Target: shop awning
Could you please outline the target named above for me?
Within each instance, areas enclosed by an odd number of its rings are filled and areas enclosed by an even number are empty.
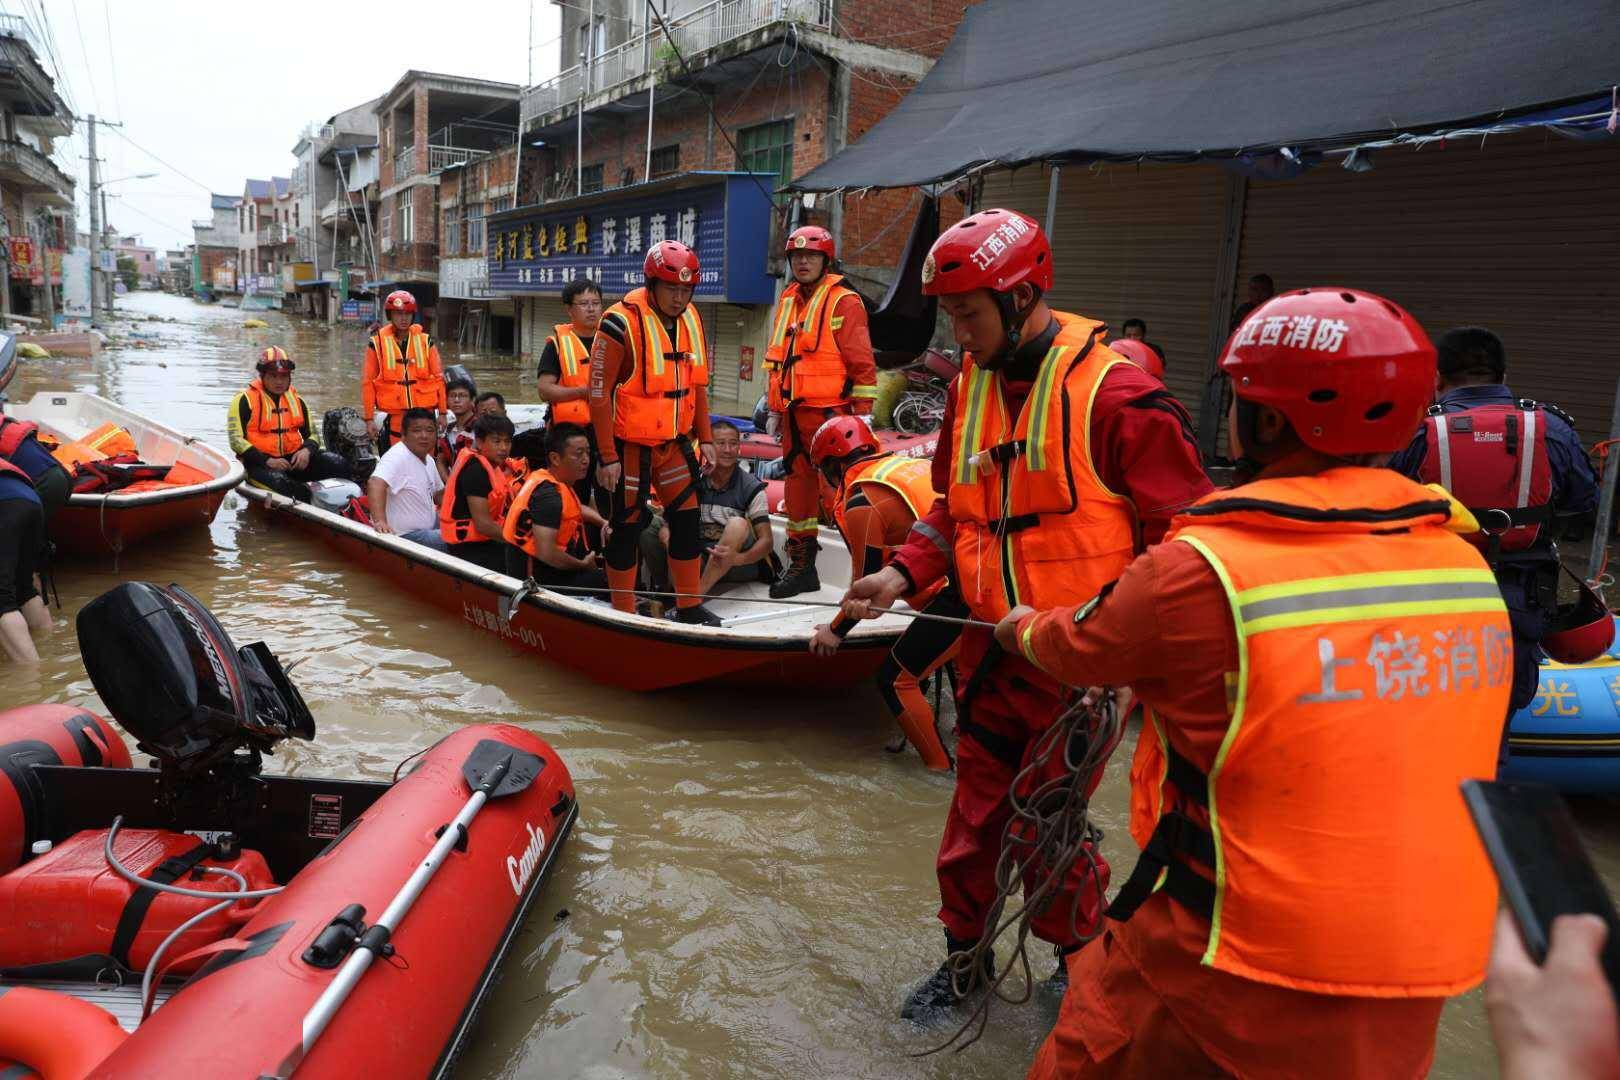
[[[1601,96],[1605,110],[1620,75],[1620,4],[1613,0],[1565,0],[1547,5],[1513,0],[1255,0],[1237,5],[1202,0],[988,0],[969,9],[943,55],[921,83],[859,141],[788,186],[809,192],[950,182],[980,168],[1066,160],[1176,160],[1253,155],[1283,149],[1299,154],[1490,122]]]

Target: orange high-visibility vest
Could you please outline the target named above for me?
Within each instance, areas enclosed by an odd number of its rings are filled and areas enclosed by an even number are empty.
[[[892,453],[887,453],[860,460],[846,470],[838,503],[832,513],[840,531],[847,538],[844,505],[857,486],[863,484],[873,484],[891,489],[902,498],[916,519],[929,513],[937,497],[932,482],[930,461]]]
[[[478,542],[489,539],[479,532],[470,515],[465,518],[455,518],[454,513],[460,476],[469,463],[475,461],[483,468],[490,481],[491,492],[487,499],[490,514],[497,525],[503,525],[505,513],[512,490],[512,479],[507,469],[495,467],[474,449],[466,448],[461,451],[448,477],[439,510],[440,529],[441,537],[448,543]]]
[[[661,317],[656,312],[645,288],[638,288],[610,308],[606,314],[616,314],[626,326],[625,348],[631,353],[632,366],[627,378],[614,389],[615,437],[650,447],[693,432],[696,418],[695,389],[709,385],[709,361],[702,323],[695,306],[689,305],[677,321],[677,340],[672,342]]]
[[[391,426],[397,426],[399,417],[405,410],[419,405],[430,408],[441,408],[444,400],[443,377],[431,371],[429,363],[430,344],[427,334],[415,323],[409,329],[406,345],[403,352],[393,325],[385,326],[370,339],[370,344],[379,361],[379,370],[375,385],[375,408],[389,414]]]
[[[792,401],[814,407],[831,407],[850,401],[851,380],[831,327],[835,309],[845,296],[858,295],[842,284],[842,275],[825,274],[807,298],[797,281],[786,286],[773,315],[773,328],[765,355],[765,367],[769,375],[768,404],[773,411],[784,412]]]
[[[590,355],[571,323],[555,324],[553,333],[548,340],[558,353],[561,372],[558,381],[558,386],[571,388],[588,386],[590,371]],[[588,402],[583,398],[551,405],[549,413],[551,423],[572,423],[588,427],[591,422]]]
[[[1309,992],[1376,997],[1451,996],[1480,982],[1489,950],[1497,888],[1458,791],[1462,779],[1492,776],[1512,681],[1512,638],[1499,588],[1479,552],[1449,529],[1450,499],[1387,470],[1345,466],[1315,476],[1267,480],[1211,494],[1176,519],[1170,540],[1194,546],[1216,571],[1230,602],[1240,657],[1231,720],[1213,767],[1206,777],[1176,751],[1158,717],[1144,729],[1133,766],[1132,833],[1147,852],[1167,844],[1177,857],[1149,866],[1143,877],[1211,922],[1202,963],[1237,976]]]
[[[503,538],[535,559],[539,557],[531,520],[524,522],[524,517],[537,490],[544,484],[553,485],[559,492],[562,502],[562,515],[557,531],[556,546],[566,551],[583,529],[583,519],[579,500],[571,485],[562,483],[547,469],[536,469],[531,472],[507,510],[503,526]]]
[[[255,448],[272,457],[287,457],[298,452],[304,443],[302,430],[307,414],[303,403],[291,387],[277,401],[273,401],[259,379],[254,379],[246,392],[250,408],[250,417],[243,435]]]
[[[1091,406],[1101,380],[1113,366],[1129,362],[1094,340],[1104,324],[1055,311],[1060,329],[1018,417],[1009,416],[1002,374],[968,361],[957,379],[948,509],[955,523],[955,568],[963,597],[978,619],[998,620],[1019,603],[1045,609],[1088,599],[1118,577],[1133,556],[1137,543],[1135,512],[1128,500],[1108,489],[1095,472],[1090,450]]]

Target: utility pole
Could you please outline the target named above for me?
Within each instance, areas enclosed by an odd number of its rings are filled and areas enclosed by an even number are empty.
[[[99,173],[98,169],[96,119],[94,113],[87,116],[88,128],[89,202],[90,216],[90,282],[91,326],[99,321],[100,312],[99,295],[97,287],[100,262],[101,218],[99,202]]]

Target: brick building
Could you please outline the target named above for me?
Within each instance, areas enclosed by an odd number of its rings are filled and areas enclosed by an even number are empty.
[[[513,353],[516,343],[514,301],[509,297],[490,297],[488,287],[485,218],[515,205],[517,148],[514,144],[482,157],[450,165],[439,174],[438,201],[439,239],[439,292],[436,333],[443,340],[455,340],[470,347]]]
[[[237,278],[239,251],[240,197],[215,193],[211,195],[211,219],[193,221],[193,262],[191,272],[191,289],[200,298],[238,292],[240,287]]]
[[[520,230],[577,205],[582,217],[617,222],[644,217],[615,211],[667,195],[670,213],[681,214],[702,184],[676,180],[711,173],[750,172],[771,192],[864,134],[928,71],[962,16],[964,0],[784,0],[747,4],[669,0],[662,26],[639,0],[596,0],[592,5],[562,4],[561,74],[522,93],[523,163],[519,207],[492,224]],[[731,216],[733,188],[727,188],[724,275],[730,277],[742,227],[772,276],[781,272],[778,250],[789,225],[813,220],[837,234],[846,271],[869,296],[878,297],[892,274],[920,196],[911,190],[860,197],[827,196],[809,207],[777,195],[772,214]],[[738,302],[736,297],[756,292],[752,279],[733,292],[725,281],[698,299],[715,345],[715,403],[726,410],[750,410],[764,383],[762,358],[771,302]],[[539,262],[502,290],[516,301],[518,352],[537,357],[551,324],[564,320],[558,294],[566,280]],[[578,261],[599,269],[605,238],[598,234]],[[604,281],[610,301],[626,290],[624,280]]]

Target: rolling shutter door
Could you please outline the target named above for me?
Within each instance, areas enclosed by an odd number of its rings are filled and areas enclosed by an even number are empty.
[[[522,351],[527,353],[529,358],[527,375],[533,377],[548,338],[557,324],[569,321],[567,310],[558,297],[540,296],[526,298],[523,302],[525,306],[523,333],[524,338]]]
[[[1209,334],[1226,201],[1226,176],[1219,168],[1200,165],[1066,166],[1061,173],[1053,240],[1055,284],[1049,300],[1053,307],[1107,322],[1109,338],[1118,337],[1124,320],[1135,317],[1148,323],[1148,338],[1166,352],[1166,384],[1196,418],[1208,368]],[[1050,171],[1044,168],[1030,168],[986,176],[981,207],[1003,206],[1019,210],[1045,225]]]
[[[704,303],[699,306],[709,339],[711,362],[709,397],[712,411],[735,414],[738,408],[739,384],[738,374],[742,340],[742,324],[746,310],[736,305]],[[749,400],[745,413],[751,412],[753,402]]]
[[[1324,164],[1293,181],[1249,181],[1239,268],[1239,288],[1253,273],[1270,273],[1280,291],[1307,285],[1343,285],[1380,293],[1408,309],[1434,337],[1460,325],[1484,325],[1502,336],[1509,360],[1508,382],[1516,394],[1556,403],[1572,413],[1586,443],[1606,437],[1620,364],[1620,208],[1613,197],[1620,170],[1620,146],[1609,142],[1581,142],[1539,132],[1438,145],[1378,152],[1371,173],[1353,173]]]

